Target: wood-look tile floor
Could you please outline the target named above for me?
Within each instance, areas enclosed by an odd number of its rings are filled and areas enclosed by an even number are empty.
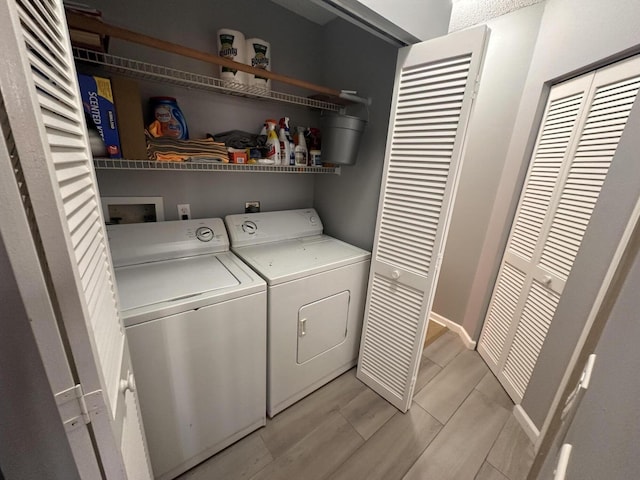
[[[344,374],[268,421],[266,426],[244,438],[181,476],[180,480],[273,480],[277,479],[298,480],[402,480],[524,480],[533,461],[533,446],[512,415],[512,402],[476,352],[467,350],[455,334],[448,331],[433,341],[424,351],[411,409],[404,415],[355,378],[355,369]]]

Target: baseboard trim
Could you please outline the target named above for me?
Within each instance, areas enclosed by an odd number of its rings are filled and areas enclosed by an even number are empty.
[[[476,342],[472,340],[470,336],[462,326],[436,313],[431,312],[429,316],[429,320],[444,326],[454,333],[458,335],[464,344],[467,349],[471,350],[475,350],[476,346]]]
[[[533,444],[536,445],[537,442],[540,435],[540,432],[533,422],[524,410],[520,404],[514,405],[513,414],[514,416],[525,432]]]

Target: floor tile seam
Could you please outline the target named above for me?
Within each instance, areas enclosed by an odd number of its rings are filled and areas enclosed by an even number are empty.
[[[338,465],[332,470],[325,475],[321,480],[325,480],[332,477],[334,473],[341,469],[344,464],[346,463],[365,446],[367,442],[357,430],[351,424],[348,419],[344,417],[341,412],[339,412],[342,416],[356,432],[361,439],[362,439],[362,443],[346,458]]]
[[[314,432],[320,428],[327,420],[326,418],[303,437],[281,453],[281,455],[277,457],[267,448],[272,457],[272,460],[247,480],[255,479],[264,469],[269,467],[274,462],[280,458],[285,456],[293,449],[309,437]],[[344,419],[346,423],[363,442],[337,467],[329,473],[324,476],[319,480],[323,480],[330,477],[334,472],[361,448],[366,444],[366,442],[359,433],[348,420],[339,410],[339,408],[334,408],[327,412],[327,418],[333,411]],[[261,438],[266,447],[266,442]]]
[[[442,365],[434,360],[427,356],[427,358],[442,368],[443,371],[448,365],[449,365],[461,354],[469,349],[463,348],[457,352],[454,356],[447,361],[445,365]]]
[[[424,356],[435,364],[439,366],[443,369],[453,361],[463,350],[461,350],[444,364],[440,363],[432,358],[425,354]]]
[[[338,410],[338,414],[342,416],[347,423],[355,432],[362,440],[362,443],[348,456],[338,465],[324,476],[323,476],[321,480],[325,480],[331,477],[362,448],[366,445],[367,441],[362,436],[342,413],[342,412]],[[391,417],[395,416],[395,414]]]
[[[416,402],[412,402],[412,405],[419,408],[435,421],[439,426],[438,432],[434,435],[432,439],[426,444],[419,454],[411,464],[400,478],[400,480],[404,480],[407,474],[420,459],[424,454],[429,447],[438,437],[442,432],[444,428],[445,424],[443,424],[423,407]]]
[[[419,408],[433,419],[439,426],[438,432],[430,441],[426,443],[423,449],[419,453],[416,458],[396,480],[402,480],[406,476],[409,471],[424,453],[428,447],[432,444],[435,439],[442,430],[443,426],[439,421],[425,410],[419,405],[415,403],[412,403],[412,407],[417,407]],[[334,474],[361,449],[366,447],[367,442],[373,439],[375,435],[379,434],[379,433],[382,428],[381,426],[369,439],[364,441],[352,454],[326,477],[323,478],[329,478]],[[392,415],[388,421],[398,415],[407,415],[399,410],[394,415]],[[396,479],[384,479],[387,480],[394,480]]]
[[[506,428],[509,418],[513,413],[509,411],[501,405],[494,401],[481,391],[475,390],[486,399],[496,404],[496,406],[505,410],[508,414],[500,430],[494,439],[490,447],[487,451],[484,461],[489,464],[504,476],[508,479],[511,480],[509,476],[499,468],[490,461],[489,462],[489,457],[492,451],[505,428]]]
[[[413,400],[417,394],[421,392],[426,388],[446,370],[446,366],[443,366],[439,364],[427,357],[428,359],[441,368],[440,371],[435,374],[418,392],[414,392],[412,399]],[[453,361],[462,351],[461,351],[448,362],[447,365],[450,365]]]
[[[356,427],[342,411],[342,407],[338,407],[336,411],[346,422],[357,434],[366,444],[367,439],[364,438],[360,433]]]
[[[408,467],[399,479],[400,480],[404,480],[409,472],[425,453],[427,449],[431,446],[441,433],[444,427],[444,425],[420,406],[417,406],[424,411],[436,421],[440,426],[439,430],[433,437],[424,447],[416,457],[414,461]]]
[[[252,475],[246,480],[253,480],[257,478],[261,473],[263,471],[267,468],[268,468],[275,462],[276,458],[271,453],[272,460],[266,464]]]
[[[273,460],[272,461],[276,459],[277,457],[274,453],[269,447],[268,442],[266,442],[262,435],[262,432],[259,431],[259,436]],[[262,427],[265,428],[267,427]]]
[[[260,429],[256,431],[257,435],[258,438],[264,448],[271,458],[270,462],[269,463],[273,462],[276,458],[268,447],[267,444],[262,436],[261,431],[262,430],[266,428],[266,426],[264,426],[260,428]],[[240,441],[244,439],[245,437],[244,438],[240,440]],[[234,443],[232,446],[235,445]]]
[[[488,459],[489,454],[488,452],[485,462],[492,466],[492,467],[506,478],[509,480],[513,480],[508,474],[503,471],[502,470],[502,469],[495,465]]]
[[[444,423],[444,424],[436,417],[424,407],[414,400],[414,404],[418,405],[430,415],[435,418],[438,422],[445,426],[457,412],[460,408],[467,400],[471,394],[475,391],[482,395],[490,401],[494,403],[503,408],[505,408],[499,405],[476,388],[480,383],[484,377],[484,374],[472,387],[464,398],[457,407],[450,415]],[[439,376],[444,370],[444,369],[434,376],[433,380]],[[431,382],[429,382],[422,388],[426,388]]]
[[[482,380],[484,374],[477,383],[472,387],[464,398],[442,426],[446,426],[468,399],[471,394],[476,391],[491,402],[502,408],[505,408],[499,405],[491,399],[478,390],[476,388]]]
[[[515,404],[513,404],[511,410],[507,409],[496,401],[495,401],[483,392],[480,390],[478,388],[484,378],[484,375],[483,377],[474,388],[474,390],[481,394],[486,398],[502,407],[511,412],[513,412],[513,407],[515,407]],[[492,373],[490,369],[487,373],[493,375],[493,371]],[[512,402],[513,402],[511,398],[507,395],[508,399]]]
[[[311,429],[306,431],[305,435],[301,437],[298,441],[292,444],[287,448],[280,453],[280,455],[276,455],[269,447],[268,442],[262,437],[262,433],[260,436],[267,449],[273,458],[275,460],[285,455],[292,449],[311,435],[325,423],[329,417],[332,412],[336,412],[342,416],[339,411],[339,407],[337,406],[325,412],[327,413],[322,420],[315,427]],[[281,414],[285,413],[286,411],[285,409]]]
[[[412,401],[412,406],[416,406],[418,407],[424,412],[428,415],[436,422],[440,424],[441,428],[440,431],[444,426],[446,424],[444,424],[437,419],[434,415],[429,412],[421,405],[414,401]],[[439,430],[438,435],[440,432]]]
[[[508,416],[507,416],[500,430],[495,437],[491,445],[479,466],[474,476],[475,479],[482,468],[483,463],[488,463],[503,475],[508,478],[510,478],[502,472],[502,471],[489,462],[488,458],[492,449],[500,435],[506,426],[508,420]],[[436,437],[441,433],[444,428],[451,420],[462,406],[469,398],[471,394],[475,391],[486,399],[493,403],[498,407],[503,409],[508,412],[507,410],[496,402],[491,399],[482,392],[478,390],[474,386],[465,398],[460,404],[457,409],[453,412]],[[480,383],[481,379],[476,385],[476,386]]]

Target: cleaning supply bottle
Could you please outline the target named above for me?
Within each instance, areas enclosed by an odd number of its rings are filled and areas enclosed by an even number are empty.
[[[267,138],[266,145],[268,148],[267,159],[273,160],[276,165],[279,165],[281,162],[280,142],[277,135],[275,131],[275,121],[267,120]]]
[[[293,152],[291,148],[292,141],[291,136],[289,131],[289,127],[288,123],[289,119],[288,117],[284,117],[280,119],[279,126],[279,133],[280,151],[281,165],[290,165],[290,159]]]
[[[308,152],[304,135],[305,127],[297,127],[297,143],[295,147],[295,166],[307,166],[308,158]]]

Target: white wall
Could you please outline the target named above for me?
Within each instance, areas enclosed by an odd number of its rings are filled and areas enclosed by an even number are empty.
[[[472,290],[472,299],[481,299],[478,304],[488,302],[515,209],[542,113],[549,85],[598,66],[604,65],[630,52],[640,52],[640,31],[637,27],[637,20],[640,16],[640,3],[632,0],[611,0],[605,5],[597,0],[547,0],[532,61],[507,154],[508,161],[505,166],[496,195],[496,199],[481,254],[479,266]],[[541,353],[538,366],[534,372],[522,403],[523,407],[537,426],[541,426],[561,377],[584,316],[560,316],[561,305],[570,302],[563,298]],[[593,300],[586,292],[577,292],[572,301],[577,307]],[[610,244],[599,242],[591,253],[601,258],[600,252]],[[606,220],[611,226],[620,219],[612,217]],[[569,330],[557,331],[563,325]],[[593,274],[585,270],[587,277]]]
[[[444,257],[433,306],[433,311],[455,323],[461,324],[472,338],[476,338],[483,319],[476,306],[470,300],[471,291],[480,259],[483,239],[487,232],[487,226],[496,196],[501,173],[507,162],[507,150],[534,47],[544,5],[538,4],[501,16],[486,23],[491,30],[479,89],[468,132],[468,141]]]
[[[453,32],[479,24],[508,13],[534,4],[543,2],[545,0],[455,0],[452,11],[449,27],[449,32]]]
[[[359,0],[359,2],[419,39],[423,41],[446,34],[452,9],[452,0],[402,0],[402,2],[385,0]]]
[[[3,475],[7,480],[20,479],[75,479],[79,477],[35,340],[8,258],[4,243],[0,237],[0,300],[1,304],[0,369],[0,479]]]

